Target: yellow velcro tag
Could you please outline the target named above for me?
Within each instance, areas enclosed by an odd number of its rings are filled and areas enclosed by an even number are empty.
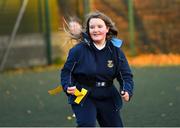
[[[48,91],[49,94],[51,95],[55,95],[59,93],[63,90],[62,87],[63,86],[57,86],[56,88]]]
[[[83,95],[77,88],[74,93],[74,95],[78,97],[78,96],[82,96]]]
[[[75,96],[77,96],[74,102],[78,104],[80,103],[83,98],[84,98],[88,91],[86,89],[82,88],[81,91],[80,93],[80,91],[76,89],[75,92]],[[76,92],[76,90],[77,90],[77,91]]]

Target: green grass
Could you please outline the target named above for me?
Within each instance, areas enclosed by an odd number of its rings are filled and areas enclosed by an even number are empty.
[[[67,117],[72,116],[72,112],[70,107],[67,102],[67,98],[63,92],[55,96],[48,95],[47,91],[55,87],[59,82],[59,73],[58,69],[53,71],[38,72],[28,72],[21,74],[7,74],[9,73],[0,74],[0,126],[63,126],[76,126],[75,117],[68,121]],[[122,115],[124,122],[125,126],[150,126],[154,127],[167,126],[180,126],[180,117],[179,119],[180,112],[179,110],[180,106],[180,102],[179,98],[180,94],[180,79],[179,75],[180,71],[180,67],[164,67],[160,68],[154,67],[148,67],[144,68],[133,68],[134,77],[135,85],[134,96],[130,103],[125,103],[122,111]]]

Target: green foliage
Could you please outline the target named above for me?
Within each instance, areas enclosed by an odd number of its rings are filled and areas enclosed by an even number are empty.
[[[45,14],[44,9],[44,0],[29,0],[28,3],[27,7],[24,14],[19,28],[18,33],[36,33],[44,31],[44,18]],[[20,7],[21,9],[22,1],[20,0],[1,0],[0,3],[0,35],[10,35],[10,34],[12,31],[19,13]],[[50,0],[49,2],[49,6],[51,22],[51,27],[52,31],[57,31],[59,26],[59,14],[57,6],[56,0]]]

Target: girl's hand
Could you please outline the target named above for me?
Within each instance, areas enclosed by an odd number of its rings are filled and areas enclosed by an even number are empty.
[[[67,89],[67,93],[73,95],[74,95],[75,89],[76,91],[76,86],[71,86],[73,87],[68,87]]]
[[[124,100],[124,101],[128,102],[130,97],[129,96],[128,92],[124,91],[121,91],[121,96]]]

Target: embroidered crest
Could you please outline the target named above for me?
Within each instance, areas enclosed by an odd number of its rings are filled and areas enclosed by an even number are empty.
[[[112,68],[114,65],[112,60],[108,60],[107,62],[107,66],[110,68]]]

